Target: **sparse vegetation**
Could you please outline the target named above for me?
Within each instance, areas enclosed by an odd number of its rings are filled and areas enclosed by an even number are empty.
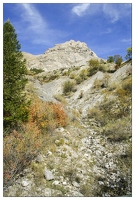
[[[100,64],[99,69],[100,72],[101,70],[104,74],[104,72],[109,72],[109,64]]]
[[[25,126],[24,130],[17,130],[19,131],[14,130],[8,135],[5,137],[4,138],[3,145],[4,145],[3,149],[4,171],[4,184],[5,186],[12,183],[15,178],[16,174],[20,173],[25,167],[29,165],[32,160],[33,160],[38,153],[42,145],[42,137],[41,132],[35,124],[36,123],[30,122]]]
[[[99,69],[99,64],[100,64],[98,60],[94,59],[91,59],[89,62],[88,75],[89,76],[91,76],[95,74]]]
[[[33,72],[33,76],[34,75],[44,72],[44,70],[43,69],[31,68],[30,71]]]
[[[80,99],[83,98],[83,91],[82,89],[78,98]]]
[[[110,76],[106,73],[104,76],[105,77],[101,80],[95,79],[93,86],[93,88],[98,89],[100,89],[103,88],[101,89],[106,88],[108,87],[108,80]]]
[[[49,74],[41,76],[38,76],[37,79],[42,83],[46,83],[54,80],[59,78],[60,75],[57,73],[55,74]]]
[[[100,124],[103,128],[103,131],[106,136],[112,141],[121,140],[125,140],[131,136],[131,130],[129,130],[129,128],[131,124],[130,114],[131,110],[131,91],[132,91],[131,77],[126,78],[128,79],[123,80],[123,82],[121,86],[117,85],[118,86],[115,85],[116,88],[114,92],[115,98],[115,100],[111,100],[106,98],[104,102],[100,105],[94,108],[89,110],[88,115],[89,118],[93,118],[100,123]],[[123,132],[126,128],[126,126],[128,131]],[[126,122],[129,121],[129,123]]]
[[[114,57],[112,56],[108,56],[107,62],[110,63],[114,62]]]
[[[64,144],[64,140],[65,139],[61,138],[60,139],[55,141],[55,143],[58,147],[59,146]]]
[[[35,158],[42,149],[43,147],[43,143],[46,139],[43,135],[53,131],[56,127],[65,126],[67,125],[67,117],[61,104],[59,102],[58,104],[48,103],[43,102],[39,99],[34,97],[33,102],[29,108],[30,112],[30,116],[29,121],[25,124],[21,125],[20,129],[16,130],[15,129],[8,135],[4,132],[5,137],[4,138],[4,148],[3,152],[4,160],[4,185],[7,185],[8,183],[13,181],[17,173],[21,172],[25,167],[29,165],[31,161]]]
[[[108,142],[115,146],[116,148],[116,144],[124,146],[125,144],[126,146],[126,150],[119,155],[117,157],[117,163],[116,165],[117,171],[120,171],[119,180],[116,185],[113,189],[109,186],[107,185],[106,180],[107,179],[102,180],[101,178],[100,182],[105,184],[103,184],[99,186],[97,192],[96,190],[96,195],[98,196],[102,196],[106,193],[110,196],[123,196],[127,194],[127,187],[130,187],[130,191],[131,189],[132,180],[131,182],[132,164],[132,148],[131,139],[132,135],[131,126],[131,103],[132,89],[132,85],[131,76],[127,76],[126,78],[121,81],[121,85],[115,83],[113,87],[113,97],[115,97],[111,100],[108,96],[112,94],[112,90],[107,92],[107,91],[103,94],[105,94],[105,98],[103,102],[88,111],[88,116],[91,120],[89,120],[89,124],[91,124],[92,119],[96,122],[95,125],[95,130],[98,122],[98,125],[101,125],[97,128],[98,132],[100,130],[101,134],[104,135]],[[87,193],[87,186],[81,188],[83,194]],[[115,154],[117,151],[115,148],[113,151]]]
[[[123,79],[109,82],[109,77],[116,78],[109,72],[114,73],[119,65],[117,62],[115,70],[110,56],[107,62],[100,59],[90,59],[89,66],[84,66],[65,68],[42,73],[42,70],[34,68],[29,71],[28,77],[30,80],[26,87],[27,99],[31,99],[31,103],[27,108],[29,114],[26,121],[19,120],[16,126],[8,129],[4,129],[3,150],[3,154],[4,166],[3,170],[4,178],[4,189],[7,196],[15,194],[18,196],[25,196],[26,194],[34,196],[71,196],[69,195],[78,196],[91,197],[98,196],[102,197],[107,196],[121,196],[126,195],[131,192],[132,156],[131,108],[132,94],[132,72],[129,65]],[[54,180],[48,180],[44,174],[45,168],[52,172],[54,176]],[[39,92],[42,92],[45,87],[45,96],[41,94],[37,98],[38,90],[35,89],[38,85]],[[61,86],[57,81],[52,81],[63,75],[66,77],[59,78],[61,82],[65,81]],[[99,71],[103,71],[99,75],[90,77]],[[26,177],[26,185],[28,180],[28,187],[22,184]],[[49,81],[53,82],[51,83],[39,87],[40,84],[44,84]],[[47,102],[42,101],[39,97],[48,100]],[[62,94],[59,94],[63,85],[63,89]],[[41,82],[37,84],[36,78]],[[52,97],[54,101],[48,102]],[[57,88],[57,95],[55,89]]]
[[[60,94],[55,94],[54,97],[55,99],[64,104],[67,104],[67,102],[65,98],[63,98],[65,97]]]
[[[81,70],[81,71],[79,75],[81,77],[83,81],[87,79],[87,73],[88,73],[86,69],[85,69]]]
[[[69,77],[72,79],[75,79],[75,73],[73,72],[71,72]]]
[[[95,190],[93,190],[93,185],[97,185],[98,184],[94,181],[96,181],[93,176],[92,174],[88,175],[91,177],[87,180],[87,184],[82,183],[80,188],[80,192],[85,196],[83,197],[92,197],[98,195],[96,193],[98,189],[98,188]]]
[[[75,85],[73,81],[66,81],[63,86],[63,94],[66,95],[72,92],[74,88],[74,84]]]
[[[125,57],[127,61],[128,60],[132,59],[132,47],[128,47],[130,48],[127,48],[127,53]]]
[[[75,78],[76,84],[80,84],[83,80],[80,76],[76,76]]]
[[[95,89],[100,89],[102,84],[102,81],[101,80],[95,79],[93,86]]]

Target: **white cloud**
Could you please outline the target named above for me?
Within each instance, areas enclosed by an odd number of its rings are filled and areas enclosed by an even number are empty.
[[[23,10],[23,11],[21,15],[22,18],[24,22],[28,22],[29,24],[28,28],[32,30],[37,33],[41,32],[43,29],[47,28],[47,24],[45,20],[42,17],[38,11],[39,10],[36,10],[34,6],[31,4],[20,4]]]
[[[127,39],[122,39],[121,42],[124,43],[131,43],[131,38]]]
[[[33,4],[29,4],[25,3],[27,4],[17,4],[17,7],[18,5],[20,9],[17,9],[20,11],[21,21],[17,22],[17,21],[13,24],[15,24],[17,28],[17,32],[19,33],[19,37],[24,41],[25,41],[29,40],[31,44],[43,45],[50,46],[54,45],[54,43],[58,43],[61,37],[62,38],[63,38],[67,36],[67,33],[63,31],[56,29],[54,29],[50,28],[50,24],[46,21],[45,17],[40,14],[40,13]]]
[[[119,20],[119,16],[120,18],[118,10],[111,4],[104,4],[103,9],[103,11],[108,18],[110,18],[112,23],[113,23]]]
[[[87,10],[88,10],[90,6],[91,5],[87,3],[85,4],[81,4],[77,5],[72,8],[72,12],[79,16],[83,16],[83,15],[87,14]]]
[[[72,8],[72,12],[77,15],[81,17],[81,16],[86,15],[95,15],[100,13],[101,15],[106,17],[111,23],[114,23],[123,18],[129,16],[131,16],[131,3],[102,3],[104,4],[96,3],[87,4],[89,3],[84,3],[82,4],[78,4]]]
[[[121,3],[122,4],[118,3],[120,4],[115,4],[107,3],[109,4],[104,4],[103,7],[103,11],[107,18],[111,20],[112,23],[114,23],[121,19],[122,18],[128,16],[126,15],[131,15],[131,4],[127,4]]]

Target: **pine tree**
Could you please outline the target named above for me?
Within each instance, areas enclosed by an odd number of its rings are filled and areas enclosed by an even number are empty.
[[[17,39],[17,35],[13,26],[10,22],[9,20],[4,23],[3,30],[3,82],[4,80],[3,89],[3,110],[4,124],[4,128],[8,127],[6,126],[11,126],[16,124],[20,121],[27,121],[28,117],[28,102],[26,99],[26,95],[24,91],[25,86],[27,82],[27,80],[25,76],[27,73],[27,69],[25,65],[25,61],[26,62],[23,58],[22,52],[20,51],[21,47],[18,40]]]

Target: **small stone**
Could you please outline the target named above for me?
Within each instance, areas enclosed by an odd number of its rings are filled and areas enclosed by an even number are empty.
[[[51,153],[53,152],[49,151],[47,152],[47,156],[49,156],[53,154]]]
[[[41,188],[37,188],[36,190],[37,192],[41,192],[42,189]]]
[[[53,180],[54,178],[54,177],[51,171],[47,170],[46,169],[44,173],[46,180],[50,181],[48,180]]]
[[[26,173],[30,173],[32,171],[31,168],[27,168],[29,169],[24,169],[23,172]]]
[[[61,191],[60,190],[56,190],[52,189],[51,193],[52,191],[52,195],[50,196],[55,197],[62,197],[63,195]]]
[[[81,193],[77,191],[73,191],[69,193],[68,196],[71,197],[84,197],[82,193],[81,195]]]
[[[64,180],[63,185],[67,185],[66,180],[65,182]]]
[[[43,156],[42,155],[38,155],[36,159],[37,163],[38,161],[39,163],[44,161]]]
[[[62,127],[60,129],[59,127],[59,132],[64,132],[65,129]]]
[[[75,187],[79,188],[80,186],[77,182],[73,181],[72,185]]]
[[[104,182],[100,181],[98,181],[99,185],[104,185]]]
[[[55,144],[58,145],[60,141],[58,139],[57,141],[56,139]]]
[[[51,189],[50,188],[46,188],[44,192],[44,196],[47,197],[51,197],[52,195]]]
[[[58,182],[57,180],[53,182],[52,185],[58,185],[59,184],[59,180]]]
[[[61,182],[63,182],[64,178],[65,177],[61,176],[59,177]]]
[[[23,188],[24,187],[28,186],[30,182],[26,181],[28,180],[23,180],[22,183]]]

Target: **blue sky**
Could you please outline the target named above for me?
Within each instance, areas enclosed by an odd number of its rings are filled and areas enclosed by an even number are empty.
[[[18,3],[3,3],[3,19],[4,23],[9,18],[14,27],[18,36],[21,46],[21,50],[35,55],[39,54],[43,54],[48,48],[52,48],[56,44],[63,43],[71,39],[77,41],[85,42],[91,50],[92,50],[101,58],[107,59],[108,56],[112,56],[118,54],[124,58],[126,54],[126,49],[132,45],[132,3],[101,3],[44,3],[32,3],[28,4]]]

